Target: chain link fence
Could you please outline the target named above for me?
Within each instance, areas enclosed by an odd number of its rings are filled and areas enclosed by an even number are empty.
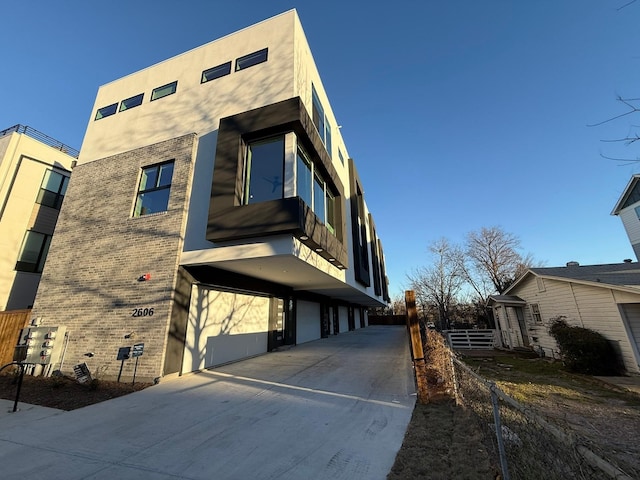
[[[601,452],[595,453],[593,446],[577,436],[574,432],[552,423],[531,409],[521,404],[501,391],[495,384],[479,376],[464,363],[452,356],[456,401],[474,412],[485,435],[487,447],[499,460],[504,480],[539,480],[572,479],[601,480],[606,479],[629,480],[640,478],[640,471],[631,471],[627,465],[624,470],[603,457]]]

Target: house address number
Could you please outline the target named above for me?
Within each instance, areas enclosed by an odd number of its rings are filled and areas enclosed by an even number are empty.
[[[153,316],[154,314],[154,309],[155,308],[152,307],[148,308],[134,308],[132,312],[132,317],[138,317]]]

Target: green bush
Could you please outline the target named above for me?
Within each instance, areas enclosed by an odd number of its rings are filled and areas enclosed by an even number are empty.
[[[559,317],[551,321],[549,332],[557,342],[563,362],[569,371],[583,374],[608,376],[620,374],[622,369],[615,350],[606,338],[596,331],[581,327],[568,325],[564,317]]]

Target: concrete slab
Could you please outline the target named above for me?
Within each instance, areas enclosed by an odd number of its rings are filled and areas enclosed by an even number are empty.
[[[212,479],[385,479],[400,447],[415,403],[415,394],[406,328],[393,326],[373,326],[199,373],[164,382],[139,392],[70,412],[26,418],[18,424],[9,416],[0,416],[0,462],[3,479],[21,479],[46,473],[49,479]]]

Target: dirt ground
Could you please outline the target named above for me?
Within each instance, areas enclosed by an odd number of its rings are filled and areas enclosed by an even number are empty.
[[[69,411],[141,390],[152,384],[146,383],[120,383],[113,381],[98,380],[88,385],[83,385],[68,377],[37,377],[25,375],[20,389],[19,402],[55,408]],[[18,385],[18,375],[0,375],[0,398],[15,401]]]

